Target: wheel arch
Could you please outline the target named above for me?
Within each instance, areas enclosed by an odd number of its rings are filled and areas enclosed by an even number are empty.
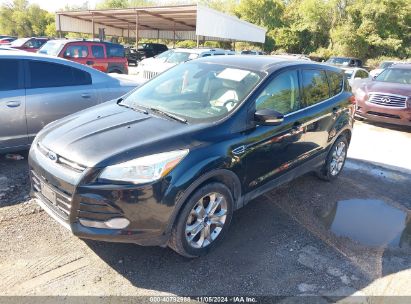
[[[234,204],[234,210],[241,208],[242,189],[240,180],[236,174],[229,170],[225,169],[217,169],[206,173],[201,176],[190,185],[181,195],[176,198],[177,203],[176,203],[174,211],[167,226],[165,233],[169,235],[182,209],[189,198],[193,195],[196,190],[209,183],[216,182],[224,184],[230,191],[233,196]]]

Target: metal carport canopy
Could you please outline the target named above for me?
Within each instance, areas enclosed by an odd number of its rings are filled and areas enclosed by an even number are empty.
[[[62,11],[56,13],[56,27],[59,32],[75,32],[95,35],[100,28],[105,28],[105,35],[123,37],[148,38],[156,39],[195,40],[201,35],[206,40],[217,40],[244,41],[264,43],[266,29],[242,20],[234,16],[228,15],[201,5],[180,5],[178,6],[168,6],[142,7],[118,9],[91,10],[75,11]]]

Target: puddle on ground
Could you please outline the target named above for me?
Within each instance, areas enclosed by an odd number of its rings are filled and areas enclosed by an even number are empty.
[[[328,229],[338,236],[347,237],[368,246],[377,247],[384,246],[406,248],[411,248],[411,214],[391,206],[381,200],[367,199],[352,199],[337,202],[325,208],[320,209],[317,215],[324,225]]]

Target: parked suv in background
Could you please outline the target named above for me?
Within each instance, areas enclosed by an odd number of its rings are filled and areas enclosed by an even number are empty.
[[[363,65],[362,60],[358,59],[359,58],[347,57],[332,57],[325,62],[328,64],[334,65],[338,66],[353,67],[362,67]]]
[[[37,52],[48,40],[49,42],[49,38],[37,38],[33,37],[31,38],[20,38],[15,40],[11,42],[9,46],[12,48],[18,49],[29,52]]]
[[[400,125],[411,126],[411,64],[394,64],[384,70],[373,80],[368,81],[355,92],[358,105],[356,115],[374,121],[383,122]]]
[[[146,43],[139,47],[137,51],[135,49],[131,48],[127,49],[126,52],[127,59],[129,64],[132,63],[136,65],[142,60],[146,58],[150,58],[162,53],[168,50],[168,48],[166,45],[157,43]]]
[[[151,80],[125,97],[64,118],[46,127],[36,138],[29,155],[29,164],[32,183],[32,194],[40,205],[55,219],[79,237],[98,240],[167,246],[187,257],[195,257],[205,254],[216,245],[227,231],[234,211],[264,193],[309,171],[316,171],[321,178],[328,180],[334,179],[341,173],[346,157],[352,131],[354,111],[353,96],[341,70],[333,67],[300,61],[289,61],[260,56],[212,56],[183,63]]]
[[[191,60],[204,57],[212,56],[231,55],[231,51],[227,51],[223,49],[218,49],[200,48],[196,49],[180,48],[172,49],[160,54],[153,58],[148,58],[141,61],[137,69],[137,75],[141,78],[147,80],[152,78],[178,64]]]
[[[51,40],[44,45],[39,51],[39,53],[65,58],[82,64],[85,64],[103,72],[108,73],[128,74],[128,69],[127,60],[125,56],[124,48],[122,45],[108,42],[87,41],[81,40]]]

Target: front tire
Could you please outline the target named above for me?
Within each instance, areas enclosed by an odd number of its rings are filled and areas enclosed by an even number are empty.
[[[173,228],[169,243],[169,247],[181,255],[191,258],[198,257],[206,254],[216,246],[221,241],[229,226],[232,218],[234,201],[230,190],[224,185],[220,183],[209,183],[197,190],[188,200],[182,210]]]
[[[317,176],[321,179],[327,181],[331,181],[337,178],[341,173],[345,163],[347,155],[348,147],[349,145],[346,136],[342,135],[337,139],[331,148],[329,152],[325,163],[323,167],[317,172]]]

